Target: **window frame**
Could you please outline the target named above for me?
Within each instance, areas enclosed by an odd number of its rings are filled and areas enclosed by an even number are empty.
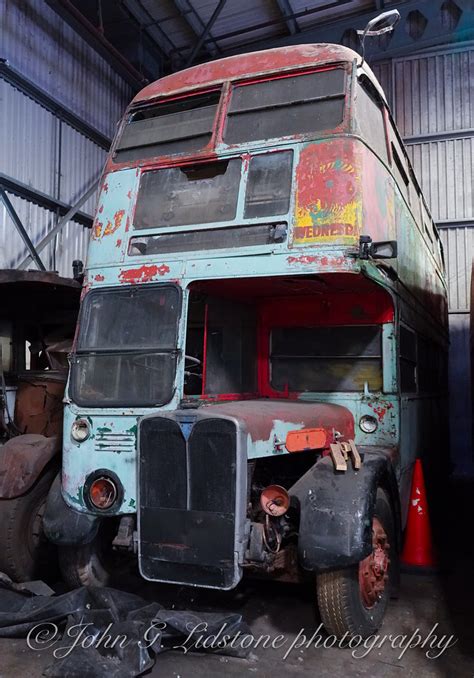
[[[128,407],[147,408],[155,406],[164,406],[172,400],[176,387],[176,380],[178,361],[183,351],[179,347],[179,334],[183,305],[183,292],[180,286],[171,282],[149,283],[138,285],[129,285],[97,288],[89,291],[82,300],[78,319],[78,329],[70,359],[70,375],[68,389],[68,395],[72,402],[81,407],[97,408],[104,407],[103,399],[95,400],[78,397],[77,384],[77,375],[75,366],[81,356],[101,355],[105,356],[142,355],[150,355],[165,354],[174,357],[174,374],[172,379],[173,387],[169,394],[169,398],[160,403],[143,402],[142,404],[131,404],[126,400],[118,400],[112,403],[107,402],[104,406],[110,409]],[[105,347],[95,348],[79,348],[81,330],[86,314],[89,310],[92,297],[105,293],[111,295],[129,289],[159,290],[165,288],[174,289],[177,293],[177,301],[175,346],[166,348],[154,346],[144,347],[135,347],[130,349]]]
[[[323,137],[347,130],[350,123],[350,116],[348,112],[350,97],[350,79],[352,75],[352,62],[340,62],[326,66],[301,69],[269,74],[258,78],[253,75],[245,79],[236,80],[229,83],[229,87],[222,113],[222,118],[217,141],[223,148],[245,147],[250,149],[267,145],[274,147],[280,143],[287,143],[297,138],[299,142]],[[301,133],[297,132],[279,137],[268,137],[257,140],[227,143],[225,139],[225,134],[232,98],[232,93],[236,88],[268,82],[286,78],[291,78],[340,68],[344,73],[344,93],[340,95],[332,95],[315,99],[314,101],[343,97],[343,112],[342,119],[339,124],[323,130]]]
[[[188,91],[182,94],[169,96],[163,96],[151,101],[142,102],[136,106],[130,106],[125,113],[119,126],[112,145],[110,156],[113,167],[118,169],[122,164],[131,165],[141,165],[142,162],[151,163],[155,159],[163,157],[176,157],[177,159],[191,155],[201,155],[215,146],[219,133],[221,113],[224,99],[225,99],[225,83],[222,83],[217,86],[194,91]],[[149,109],[179,101],[207,95],[208,94],[219,93],[209,141],[201,148],[192,152],[186,151],[175,153],[162,153],[158,155],[144,155],[135,159],[123,160],[117,158],[118,146],[123,137],[126,128],[132,121],[132,117],[144,110]]]
[[[295,200],[295,176],[298,159],[298,150],[292,143],[274,150],[270,149],[264,149],[226,156],[220,156],[219,160],[226,161],[236,159],[241,160],[241,169],[236,212],[234,219],[230,220],[192,224],[192,230],[205,230],[211,228],[224,228],[262,224],[276,225],[285,224],[287,228],[287,235],[283,242],[278,242],[271,245],[275,249],[286,247]],[[253,158],[277,153],[286,153],[291,154],[290,185],[289,207],[286,213],[277,215],[253,217],[244,217],[245,206],[250,166]],[[139,192],[136,199],[131,222],[130,236],[127,247],[128,248],[132,238],[151,235],[161,235],[189,231],[191,225],[169,226],[151,226],[144,228],[135,228],[135,215],[138,203]],[[179,162],[172,166],[148,167],[143,167],[140,172],[139,183],[145,173],[152,171],[158,171],[172,167],[180,167]],[[213,161],[209,159],[201,159],[192,164],[206,164]],[[268,245],[258,245],[251,248],[260,247],[268,248]],[[133,259],[137,260],[140,255],[133,254]]]
[[[369,389],[374,392],[384,392],[384,352],[383,345],[384,341],[383,332],[383,324],[374,323],[352,325],[348,324],[334,325],[317,325],[311,326],[303,325],[299,326],[280,325],[273,325],[270,329],[268,336],[268,385],[273,393],[284,393],[285,389],[278,389],[273,383],[273,378],[272,359],[274,358],[272,344],[272,335],[275,330],[282,329],[286,329],[290,331],[297,329],[308,329],[314,331],[320,329],[334,330],[365,327],[373,328],[378,330],[379,351],[378,355],[361,356],[362,355],[314,356],[292,356],[291,359],[298,360],[306,359],[315,361],[328,360],[338,360],[342,361],[357,360],[365,360],[378,361],[380,370],[380,388],[372,388],[369,382]],[[288,388],[289,392],[296,393],[325,393],[334,392],[331,390],[312,389],[304,391],[292,388]],[[345,393],[360,393],[362,389],[357,388],[347,389],[340,388],[336,392]],[[287,355],[286,359],[290,359]]]

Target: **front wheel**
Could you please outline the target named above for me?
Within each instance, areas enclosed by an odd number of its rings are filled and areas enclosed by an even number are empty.
[[[117,531],[117,521],[113,519],[107,519],[102,522],[97,535],[90,543],[81,545],[63,546],[58,546],[59,565],[62,577],[68,587],[73,588],[84,586],[103,587],[120,583],[121,577],[130,571],[134,559],[130,553],[123,553],[113,550],[112,541]]]
[[[395,581],[398,564],[398,558],[395,540],[395,523],[390,501],[388,495],[382,488],[378,488],[372,527],[373,551],[357,565],[339,570],[321,573],[317,577],[317,600],[322,621],[328,633],[332,634],[339,638],[347,634],[351,637],[358,635],[365,638],[377,632],[382,623],[390,594],[390,581]]]

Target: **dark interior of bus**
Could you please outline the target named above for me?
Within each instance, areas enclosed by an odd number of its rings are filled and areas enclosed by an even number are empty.
[[[191,285],[187,326],[184,397],[219,399],[273,397],[296,397],[298,393],[338,391],[382,390],[382,324],[393,320],[393,302],[384,290],[362,276],[332,273],[323,275],[252,278],[197,282]]]

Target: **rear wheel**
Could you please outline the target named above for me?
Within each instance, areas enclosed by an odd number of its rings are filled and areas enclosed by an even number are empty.
[[[349,568],[323,573],[317,576],[317,599],[322,621],[327,631],[340,638],[347,633],[351,636],[359,635],[364,638],[375,633],[381,626],[390,594],[390,585],[396,573],[398,558],[395,543],[395,526],[393,513],[388,495],[382,488],[378,488],[372,528],[373,551],[360,563]]]
[[[43,532],[42,520],[46,505],[46,501],[49,490],[57,472],[55,468],[51,468],[42,474],[31,488],[22,496],[12,499],[0,499],[0,570],[9,576],[13,581],[24,582],[45,576],[53,572],[57,567],[55,560],[56,554],[54,546],[48,542]]]

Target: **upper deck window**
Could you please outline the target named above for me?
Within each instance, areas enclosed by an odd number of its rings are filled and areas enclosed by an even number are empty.
[[[234,220],[236,213],[239,187],[241,175],[241,159],[230,160],[187,166],[168,168],[145,172],[141,179],[134,221],[134,227],[138,229],[196,224]]]
[[[228,144],[234,144],[316,132],[336,127],[342,122],[344,111],[345,83],[345,71],[341,67],[288,77],[282,77],[246,85],[235,86],[232,94],[224,140]]]
[[[131,114],[116,147],[114,158],[115,162],[125,162],[150,157],[195,152],[201,150],[210,142],[220,94],[219,90],[208,93],[184,98],[148,107]]]

